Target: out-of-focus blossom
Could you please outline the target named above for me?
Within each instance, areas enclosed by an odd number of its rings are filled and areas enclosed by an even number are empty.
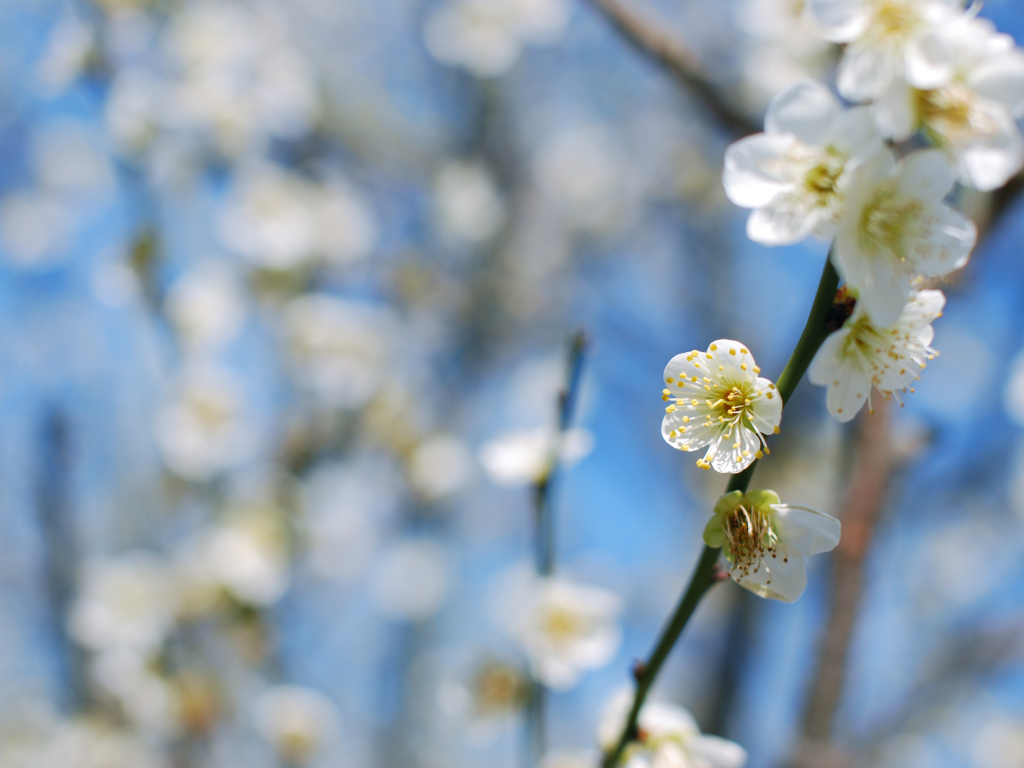
[[[783,89],[807,78],[823,79],[831,63],[833,46],[811,32],[803,17],[804,0],[742,0],[735,5],[735,24],[751,38],[742,45],[744,91],[753,108],[761,108]]]
[[[704,541],[710,547],[722,547],[729,564],[732,577],[736,582],[759,596],[791,603],[797,600],[803,592],[807,584],[806,568],[803,558],[832,550],[838,544],[841,530],[839,521],[832,516],[805,506],[782,504],[776,492],[757,490],[744,494],[738,490],[724,495],[716,503],[713,516],[704,530]]]
[[[443,498],[457,493],[465,484],[469,478],[473,468],[472,459],[463,442],[453,435],[439,434],[429,438],[418,445],[410,458],[409,467],[409,477],[411,485],[424,497],[431,500]]]
[[[747,752],[736,743],[714,736],[702,734],[692,715],[684,708],[667,702],[649,701],[642,707],[637,720],[638,738],[627,747],[623,761],[630,768],[742,768],[747,762]],[[609,701],[599,723],[597,736],[599,745],[606,751],[612,749],[617,743],[633,703],[632,690],[622,690]]]
[[[174,620],[174,597],[171,591],[168,568],[163,561],[150,553],[138,551],[90,565],[84,572],[80,592],[69,616],[68,625],[72,635],[80,644],[97,651],[120,649],[150,650],[160,645]]]
[[[308,294],[294,299],[285,307],[282,317],[292,365],[292,375],[298,385],[329,406],[343,408],[354,408],[364,405],[382,385],[387,374],[391,353],[390,347],[397,329],[397,321],[386,308],[338,298],[327,294]]]
[[[599,668],[609,663],[618,651],[622,634],[617,618],[622,606],[620,598],[610,591],[569,581],[563,578],[535,578],[513,583],[509,586],[508,603],[503,608],[508,628],[527,656],[532,674],[545,685],[558,690],[568,690],[576,685],[585,671]]]
[[[106,153],[102,136],[99,131],[85,123],[71,120],[54,121],[38,131],[33,136],[32,157],[32,166],[38,185],[44,189],[86,197],[111,191],[115,182],[112,165]],[[78,203],[82,198],[75,198]]]
[[[843,211],[850,170],[882,149],[882,141],[869,106],[844,111],[825,86],[806,80],[781,92],[770,104],[765,119],[765,133],[747,137],[731,145],[726,153],[723,181],[727,195],[738,206],[755,209],[748,218],[747,233],[752,240],[769,246],[797,243],[812,233],[825,237],[833,235]]]
[[[961,0],[806,0],[805,16],[814,30],[827,40],[847,43],[837,74],[839,92],[850,101],[861,101],[881,97],[899,78],[920,89],[937,88],[947,83],[952,73],[951,53],[941,35],[942,28],[964,15]]]
[[[894,326],[887,328],[875,326],[859,305],[841,329],[829,336],[818,352],[808,371],[811,383],[828,387],[827,402],[830,413],[842,423],[852,419],[870,399],[872,388],[877,388],[887,400],[901,390],[906,392],[908,387],[920,378],[920,373],[937,353],[930,345],[935,335],[931,323],[941,315],[946,298],[939,290],[914,292]]]
[[[239,277],[228,264],[221,262],[204,262],[181,277],[174,283],[168,293],[166,312],[187,349],[205,350],[217,348],[232,340],[240,330],[245,320],[245,306],[246,300]]]
[[[710,345],[705,354],[696,350],[675,356],[664,369],[663,377],[667,387],[662,394],[663,401],[673,400],[667,407],[661,430],[665,441],[679,450],[690,451],[708,447],[704,457],[696,461],[699,467],[725,473],[738,473],[763,455],[762,448],[767,449],[763,435],[777,433],[782,415],[782,400],[773,382],[759,376],[760,370],[749,351],[738,342],[721,338]]]
[[[250,457],[254,447],[254,435],[242,412],[243,395],[234,377],[223,370],[210,367],[190,367],[184,371],[171,397],[161,410],[157,420],[157,442],[167,466],[173,471],[186,479],[200,481],[209,479],[227,469],[238,465]]]
[[[59,91],[65,88],[80,75],[95,47],[96,42],[94,29],[83,20],[73,15],[67,15],[58,22],[51,33],[46,49],[36,66],[36,75],[45,87],[53,91]]]
[[[0,247],[12,262],[23,267],[47,267],[65,256],[70,248],[76,224],[77,215],[69,203],[59,195],[42,189],[28,189],[6,194],[0,201]]]
[[[323,694],[312,689],[295,686],[275,686],[261,693],[255,704],[255,718],[260,734],[266,739],[289,766],[306,766],[330,743],[337,725],[337,711],[330,699]]]
[[[551,45],[562,37],[569,15],[569,7],[565,0],[449,0],[428,17],[424,30],[424,40],[428,51],[439,63],[461,67],[477,77],[493,77],[507,72],[518,60],[525,45]]]
[[[556,208],[570,225],[598,233],[613,231],[629,223],[635,214],[637,185],[620,145],[607,129],[597,125],[583,125],[557,133],[541,147],[535,163],[534,173],[541,192]]]
[[[219,234],[225,246],[245,256],[258,266],[277,270],[294,269],[316,258],[334,264],[345,264],[367,256],[377,238],[376,224],[366,204],[350,186],[338,180],[322,187],[268,163],[249,166],[238,175],[233,194],[224,205],[219,221]]]
[[[538,768],[599,768],[601,761],[601,754],[595,750],[582,750],[574,751],[560,750],[546,754],[538,764]]]
[[[286,532],[272,509],[262,510],[245,510],[229,513],[227,517],[204,533],[199,544],[208,571],[229,594],[240,602],[257,607],[267,607],[280,599],[288,588],[290,580]]]
[[[116,699],[126,717],[142,731],[157,738],[175,735],[177,725],[175,721],[173,692],[168,682],[153,671],[150,659],[137,649],[120,647],[101,652],[93,658],[91,666],[92,677],[101,689]]]
[[[428,539],[411,539],[398,542],[383,550],[376,565],[371,590],[376,605],[382,614],[394,618],[409,620],[422,620],[432,615],[440,608],[448,594],[451,583],[451,576],[447,553],[441,545]]]
[[[581,428],[570,428],[559,437],[553,430],[542,427],[506,434],[486,443],[480,448],[479,459],[489,479],[498,486],[513,487],[533,484],[543,479],[546,473],[551,470],[550,462],[557,441],[558,447],[557,460],[560,466],[569,469],[590,453],[595,443],[591,432]]]
[[[920,276],[941,276],[961,267],[967,262],[977,237],[977,227],[965,215],[942,202],[955,184],[943,151],[924,150],[912,154],[898,165],[890,152],[883,152],[854,170],[847,193],[848,213],[844,216],[832,250],[832,261],[851,289],[857,290],[858,301],[877,327],[895,326],[911,294],[914,281]]]
[[[152,749],[142,737],[126,729],[117,728],[99,720],[78,719],[57,724],[42,733],[34,734],[0,745],[0,764],[14,768],[46,768],[58,766],[62,768],[170,768],[170,763]]]
[[[484,242],[494,236],[504,224],[506,218],[505,205],[490,171],[481,162],[453,162],[443,167],[436,178],[434,193],[438,221],[443,232],[452,238],[470,243]]]
[[[942,29],[942,37],[952,57],[952,75],[950,81],[941,87],[929,90],[918,90],[901,81],[897,82],[877,104],[880,126],[895,140],[905,140],[920,126],[931,140],[950,154],[961,182],[984,192],[1002,187],[1024,162],[1024,142],[1015,121],[1024,111],[1024,53],[1015,47],[1013,38],[996,32],[992,24],[986,20],[972,18],[961,20]]]

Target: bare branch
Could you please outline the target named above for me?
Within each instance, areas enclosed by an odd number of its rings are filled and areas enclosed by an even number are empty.
[[[726,99],[716,86],[709,80],[697,55],[674,36],[665,32],[662,24],[647,12],[642,12],[628,6],[619,0],[589,0],[635,48],[662,66],[689,90],[720,123],[723,127],[736,136],[741,136],[760,131],[760,126]]]

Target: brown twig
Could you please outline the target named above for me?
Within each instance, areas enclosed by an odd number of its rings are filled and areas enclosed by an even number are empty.
[[[834,553],[831,607],[803,720],[803,740],[795,762],[797,768],[847,768],[850,759],[831,745],[831,724],[844,687],[847,657],[861,602],[865,560],[884,506],[893,462],[890,445],[889,403],[878,397],[874,414],[862,413],[856,444],[854,464],[842,515],[843,536]]]
[[[662,66],[688,89],[721,124],[728,131],[738,137],[760,131],[760,126],[726,99],[721,92],[709,79],[697,55],[679,40],[664,30],[664,26],[648,12],[629,7],[619,0],[589,0],[636,49]],[[630,0],[630,5],[636,5],[635,0]]]

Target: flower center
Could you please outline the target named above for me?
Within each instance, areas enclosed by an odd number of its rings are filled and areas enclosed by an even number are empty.
[[[553,608],[548,611],[544,618],[543,623],[544,632],[556,643],[567,643],[582,633],[584,623],[579,615],[560,608]]]
[[[928,133],[941,144],[950,145],[962,145],[974,141],[979,134],[992,134],[996,129],[994,122],[975,106],[975,96],[965,84],[958,83],[942,89],[918,92],[919,110]]]
[[[843,173],[845,165],[845,159],[833,150],[829,149],[817,158],[817,162],[806,171],[803,178],[804,188],[816,198],[816,204],[821,207],[828,207],[839,193],[839,180]]]
[[[723,525],[729,547],[729,557],[732,561],[734,570],[738,570],[744,577],[758,571],[766,557],[776,558],[780,539],[773,527],[771,517],[756,508],[741,505],[724,518]],[[784,554],[783,561],[788,561]]]
[[[895,199],[892,186],[879,190],[863,211],[861,222],[861,245],[864,252],[873,256],[887,254],[901,263],[907,262],[909,256],[908,247],[915,223],[919,220],[922,209],[922,203],[916,199],[904,200]]]
[[[720,423],[734,422],[742,423],[743,418],[751,407],[752,401],[751,397],[752,387],[748,384],[742,384],[724,387],[718,391],[718,400],[709,400],[710,413],[708,418],[710,423],[716,421]]]
[[[918,25],[919,21],[918,15],[905,0],[882,0],[876,5],[869,34],[876,42],[902,43],[909,37]]]

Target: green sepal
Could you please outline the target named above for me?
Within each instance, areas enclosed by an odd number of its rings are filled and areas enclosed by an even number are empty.
[[[744,502],[750,507],[756,508],[764,514],[771,514],[770,506],[782,503],[777,493],[771,490],[754,490],[747,492],[744,498]]]
[[[735,490],[720,497],[714,508],[714,515],[718,517],[731,513],[743,503],[744,497],[741,491]]]
[[[722,516],[717,514],[708,521],[703,534],[703,540],[708,547],[722,548],[726,541],[725,532],[722,526]]]

